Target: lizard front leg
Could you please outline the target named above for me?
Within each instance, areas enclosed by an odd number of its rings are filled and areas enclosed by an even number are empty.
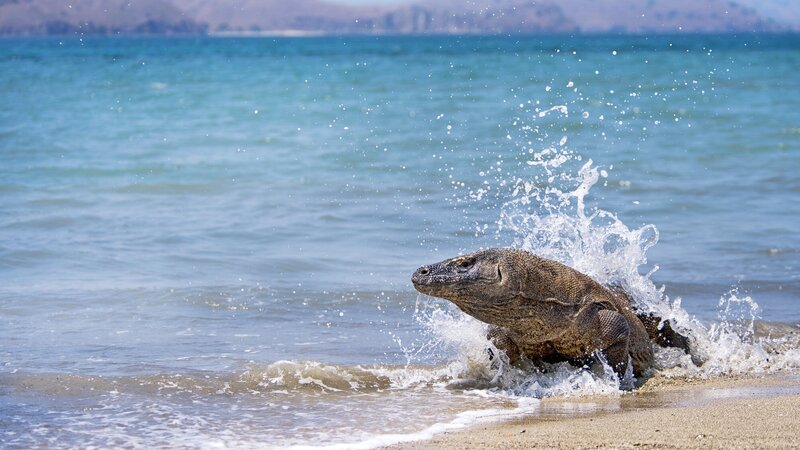
[[[518,363],[521,359],[521,352],[518,346],[510,337],[508,332],[505,328],[494,325],[489,325],[487,337],[498,349],[504,351],[509,360],[512,365]],[[495,356],[489,348],[490,359],[494,359]]]
[[[611,310],[600,310],[597,314],[597,319],[599,335],[596,342],[597,349],[601,350],[608,362],[620,378],[624,377],[628,367],[629,353],[629,344],[630,328],[627,321],[623,315]]]

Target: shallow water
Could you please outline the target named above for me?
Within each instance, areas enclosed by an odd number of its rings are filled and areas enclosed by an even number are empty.
[[[584,370],[559,365],[544,373],[489,367],[482,325],[433,299],[417,296],[408,280],[415,267],[485,246],[519,246],[569,264],[604,282],[624,285],[643,306],[677,320],[682,331],[695,335],[698,369],[685,354],[659,353],[660,370],[676,375],[792,371],[799,367],[800,238],[795,231],[800,215],[800,79],[800,40],[795,36],[566,38],[84,39],[0,39],[0,440],[6,447],[189,446],[375,445],[418,437],[475,420],[533,411],[545,395],[619,394],[620,382],[601,367]]]

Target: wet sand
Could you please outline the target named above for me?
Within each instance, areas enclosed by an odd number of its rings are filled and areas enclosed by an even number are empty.
[[[464,430],[440,434],[430,440],[403,444],[391,448],[443,449],[486,448],[490,449],[537,448],[800,448],[800,376],[772,376],[758,378],[717,378],[706,380],[653,377],[636,391],[616,396],[597,396],[578,398],[553,398],[543,400],[536,413],[512,421],[475,425]]]

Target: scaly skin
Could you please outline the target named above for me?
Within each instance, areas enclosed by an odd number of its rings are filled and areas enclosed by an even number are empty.
[[[616,295],[589,277],[569,267],[522,250],[512,249],[489,249],[421,267],[412,275],[412,281],[419,292],[449,300],[466,313],[490,325],[489,336],[498,348],[505,350],[512,362],[523,356],[536,359],[580,359],[589,357],[597,350],[601,351],[620,377],[626,372],[630,355],[634,376],[641,377],[653,364],[653,348],[648,332],[626,298]]]

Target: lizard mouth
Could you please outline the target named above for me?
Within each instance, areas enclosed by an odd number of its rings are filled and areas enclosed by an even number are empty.
[[[458,282],[458,277],[453,274],[446,271],[442,270],[436,265],[426,266],[421,267],[415,271],[411,278],[412,283],[416,290],[428,295],[435,295],[440,294]]]
[[[431,285],[435,281],[430,267],[428,266],[423,266],[416,270],[412,276],[412,282],[417,289],[423,288]]]
[[[469,281],[462,279],[459,275],[443,270],[437,265],[429,265],[418,268],[413,274],[411,278],[412,283],[418,291],[431,295],[442,289],[457,289],[464,288],[464,286],[476,284],[503,284],[505,277],[500,263],[495,266],[495,277],[487,276],[481,280],[475,280]]]

